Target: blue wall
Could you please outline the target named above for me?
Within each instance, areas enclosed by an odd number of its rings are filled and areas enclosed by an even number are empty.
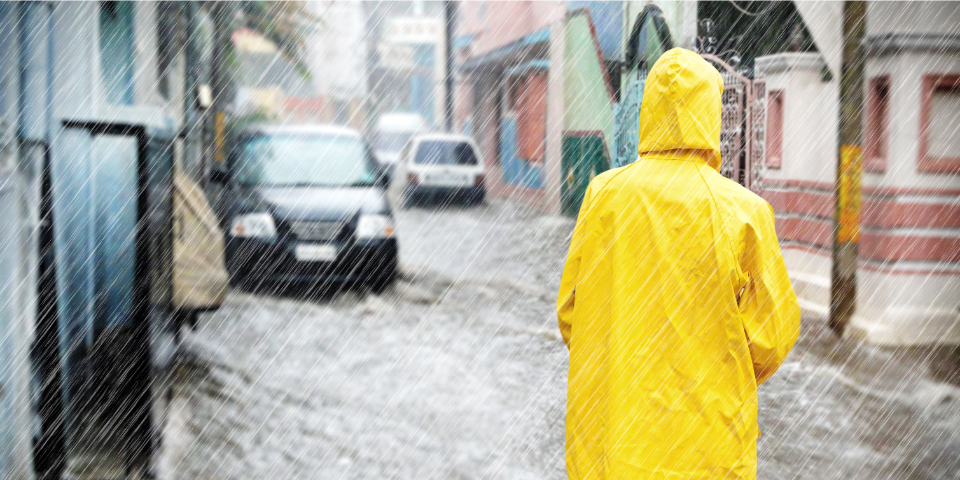
[[[501,148],[500,157],[503,174],[503,182],[510,184],[530,188],[543,188],[544,170],[542,166],[536,166],[524,159],[518,158],[517,150],[518,142],[518,120],[514,117],[504,117],[501,122]]]
[[[604,58],[610,60],[622,58],[623,19],[623,3],[615,1],[584,1],[567,1],[568,11],[574,10],[585,7],[589,9]]]

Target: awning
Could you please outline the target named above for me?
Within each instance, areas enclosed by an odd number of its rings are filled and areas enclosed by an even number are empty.
[[[550,61],[545,59],[538,59],[529,61],[511,68],[506,73],[507,76],[521,76],[533,70],[545,70],[549,69]]]
[[[486,64],[501,62],[507,60],[511,57],[521,53],[539,44],[545,43],[549,41],[550,35],[549,27],[545,27],[484,55],[469,59],[461,65],[461,70],[472,70]]]

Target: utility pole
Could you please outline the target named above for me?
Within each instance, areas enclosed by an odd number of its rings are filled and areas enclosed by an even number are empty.
[[[453,39],[456,13],[456,2],[448,0],[444,2],[445,36],[445,102],[444,109],[445,127],[447,132],[452,133],[453,127],[454,81],[454,73],[453,69],[454,51]]]
[[[862,119],[864,103],[864,75],[865,53],[862,43],[865,31],[866,1],[845,1],[842,24],[843,43],[840,85],[839,130],[839,161],[837,167],[835,192],[836,196],[835,235],[833,242],[831,296],[829,325],[838,335],[842,335],[855,309],[857,282],[856,276],[858,249],[861,199],[862,146]]]
[[[226,127],[228,116],[231,112],[235,94],[235,86],[231,62],[233,55],[232,33],[236,25],[238,11],[235,3],[224,1],[216,1],[211,4],[211,13],[214,25],[213,56],[211,77],[213,103],[212,107],[213,127],[213,161],[216,165],[215,169],[225,169],[226,145]]]

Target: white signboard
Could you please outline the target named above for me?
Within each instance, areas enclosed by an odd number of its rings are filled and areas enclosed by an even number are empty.
[[[407,45],[401,45],[385,43],[378,43],[377,48],[380,59],[380,66],[384,68],[399,70],[408,70],[414,68],[414,57],[413,46]]]
[[[439,18],[411,17],[402,17],[392,19],[387,25],[384,32],[384,41],[388,43],[401,44],[435,44],[439,42],[444,34],[443,23]]]

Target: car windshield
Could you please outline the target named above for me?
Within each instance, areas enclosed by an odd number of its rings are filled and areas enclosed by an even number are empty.
[[[468,143],[455,141],[423,141],[418,146],[415,158],[415,163],[420,164],[443,165],[477,165],[478,161],[473,149]]]
[[[361,140],[350,136],[328,135],[261,135],[244,139],[234,160],[233,175],[236,182],[243,185],[280,186],[368,186],[375,184],[375,173],[371,155]]]
[[[379,152],[399,152],[410,138],[411,138],[414,132],[387,132],[381,131],[376,134],[375,149]]]

